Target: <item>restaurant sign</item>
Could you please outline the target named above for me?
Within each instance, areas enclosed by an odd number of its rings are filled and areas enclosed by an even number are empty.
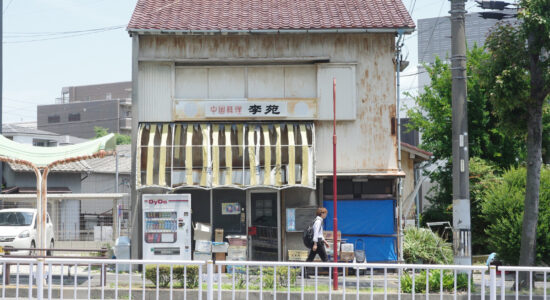
[[[282,101],[274,102],[260,102],[238,101],[210,101],[205,106],[205,116],[213,118],[218,117],[222,118],[229,117],[287,117],[287,103]]]
[[[316,107],[317,103],[315,99],[288,100],[268,99],[257,100],[247,99],[239,99],[237,100],[175,100],[174,103],[173,117],[175,121],[182,120],[224,119],[298,119],[302,120],[307,119],[314,119],[316,116]]]

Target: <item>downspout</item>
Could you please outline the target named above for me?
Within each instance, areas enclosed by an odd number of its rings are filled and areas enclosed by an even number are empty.
[[[400,81],[401,53],[401,49],[403,45],[403,31],[401,28],[398,32],[398,38],[396,44],[396,104],[397,134],[398,169],[400,173],[402,171],[401,156],[401,126],[400,117]],[[401,208],[402,204],[401,202],[402,194],[402,178],[398,176],[397,204],[398,202],[398,224],[399,246],[399,261],[403,261],[403,227],[402,225],[403,221]]]

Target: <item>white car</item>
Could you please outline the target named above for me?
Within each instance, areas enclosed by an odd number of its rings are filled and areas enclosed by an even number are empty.
[[[37,248],[37,225],[36,221],[37,209],[16,208],[14,209],[6,209],[0,210],[0,247],[26,248]],[[54,241],[53,226],[48,213],[47,216],[46,235],[49,247],[47,248],[54,248]],[[29,250],[11,251],[11,255],[31,255],[35,251]]]

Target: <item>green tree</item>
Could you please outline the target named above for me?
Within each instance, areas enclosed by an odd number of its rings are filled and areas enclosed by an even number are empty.
[[[492,56],[486,62],[488,85],[493,105],[502,124],[517,134],[526,134],[526,164],[527,168],[524,204],[524,216],[522,222],[521,246],[519,263],[526,266],[535,264],[536,242],[539,205],[540,180],[542,159],[543,114],[545,102],[550,92],[550,62],[548,50],[550,49],[550,0],[520,0],[518,18],[522,21],[514,26],[510,24],[502,24],[490,33],[486,41],[486,45]]]
[[[515,265],[520,264],[520,250],[526,181],[526,167],[511,168],[495,180],[490,180],[485,182],[486,189],[481,193],[483,194],[480,208],[482,212],[481,216],[485,219],[485,229],[487,236],[487,243],[492,251],[497,252],[503,263]],[[550,226],[550,168],[544,167],[541,173],[541,187],[539,212],[539,221],[537,226],[535,262],[539,263],[550,264],[550,236],[547,231]]]
[[[437,58],[434,64],[426,67],[432,83],[425,88],[423,92],[414,98],[417,106],[409,110],[408,114],[411,120],[411,128],[418,130],[422,133],[422,143],[421,147],[434,153],[433,163],[439,162],[436,169],[430,176],[432,181],[437,182],[437,186],[432,192],[432,196],[428,198],[433,206],[423,214],[423,222],[448,220],[452,221],[452,132],[451,89],[452,85],[450,65]],[[504,168],[516,163],[516,159],[523,154],[523,144],[512,135],[499,128],[496,116],[492,112],[492,103],[488,100],[486,88],[482,79],[482,63],[489,59],[489,55],[481,48],[475,46],[467,52],[468,91],[469,139],[469,149],[470,157],[478,157],[488,162],[489,165],[499,169]],[[474,251],[484,251],[482,243],[476,241],[483,241],[483,231],[481,236],[473,235]],[[477,211],[472,208],[472,229],[476,226],[474,222],[479,219],[474,215]]]
[[[131,138],[130,136],[116,133],[115,134],[116,145],[129,144],[131,144]],[[104,136],[108,134],[108,129],[103,127],[96,126],[94,127],[95,135],[96,133],[95,138],[98,138]]]

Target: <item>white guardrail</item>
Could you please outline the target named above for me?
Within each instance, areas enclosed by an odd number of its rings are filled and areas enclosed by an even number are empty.
[[[42,259],[0,258],[1,295],[2,299],[156,299],[261,299],[416,299],[501,299],[548,299],[547,283],[550,267],[519,267],[503,266],[498,268],[479,266],[400,264],[352,263],[228,261],[121,260],[79,258],[48,258]],[[333,269],[338,268],[337,290],[333,288]],[[527,283],[522,288],[515,284],[522,277],[527,278]]]

